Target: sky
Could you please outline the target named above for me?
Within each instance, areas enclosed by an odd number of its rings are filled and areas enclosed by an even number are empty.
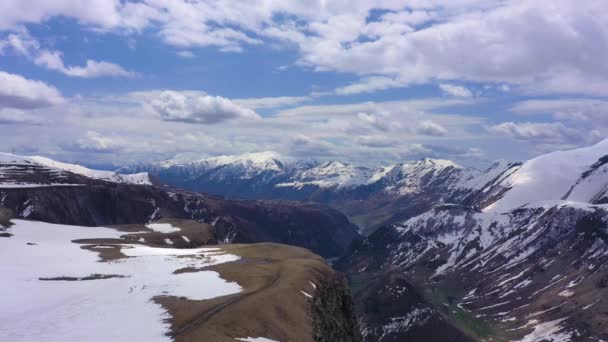
[[[428,157],[449,159],[467,166],[482,168],[497,160],[525,160],[544,153],[594,144],[608,136],[608,2],[601,0],[309,0],[305,1],[267,0],[235,1],[211,0],[4,0],[0,4],[0,150],[23,155],[41,155],[64,161],[92,165],[116,166],[160,160],[183,154],[210,156],[272,151],[298,159],[338,160],[365,165],[378,165]]]

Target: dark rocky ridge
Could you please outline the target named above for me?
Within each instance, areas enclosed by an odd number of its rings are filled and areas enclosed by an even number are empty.
[[[181,219],[192,219],[212,224],[219,241],[225,243],[277,242],[305,247],[325,256],[339,256],[345,251],[353,239],[357,238],[356,227],[350,223],[346,217],[337,211],[323,205],[281,201],[230,201],[220,197],[156,186],[124,184],[89,179],[76,175],[70,175],[66,181],[75,184],[85,184],[81,186],[54,186],[19,188],[0,188],[0,206],[11,209],[16,213],[16,217],[55,223],[89,226],[140,224],[165,217]]]
[[[316,342],[361,342],[362,340],[356,316],[354,305],[349,287],[345,278],[339,275],[333,275],[332,277],[319,283],[315,291],[315,295],[312,301],[313,337]]]

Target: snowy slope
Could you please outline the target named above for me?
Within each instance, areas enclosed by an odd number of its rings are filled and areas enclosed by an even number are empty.
[[[241,168],[243,172],[250,174],[267,170],[281,171],[283,168],[282,156],[276,152],[268,151],[263,152],[248,153],[230,156],[225,155],[207,158],[193,158],[187,155],[179,155],[171,159],[156,163],[155,166],[166,169],[171,168],[192,168],[198,172],[202,172],[216,168],[228,166]]]
[[[0,153],[0,187],[8,188],[23,187],[81,185],[68,183],[70,173],[93,179],[102,180],[116,183],[137,184],[143,184],[148,185],[152,184],[149,177],[148,173],[141,173],[128,175],[124,175],[109,171],[101,171],[89,169],[82,166],[58,162],[47,158],[37,156],[31,157],[20,156],[6,153]]]
[[[439,175],[446,170],[456,171],[453,183],[459,183],[478,174],[476,170],[464,168],[448,160],[432,159],[427,159],[392,165],[373,169],[335,161],[323,163],[314,167],[298,171],[289,182],[285,182],[275,185],[279,187],[288,187],[301,188],[307,185],[313,185],[323,188],[334,188],[338,189],[359,187],[377,183],[382,183],[386,192],[402,195],[418,191],[426,184],[434,182],[434,177]]]
[[[150,185],[151,183],[147,172],[127,175],[120,174],[110,171],[106,171],[94,170],[78,165],[59,162],[40,156],[34,156],[29,158],[39,164],[47,166],[51,168],[59,169],[85,176],[90,178],[109,181],[117,183],[142,184]]]
[[[236,260],[237,256],[222,253],[213,248],[184,249],[158,248],[134,244],[130,245],[79,245],[71,240],[91,238],[118,238],[124,234],[109,228],[98,228],[58,225],[36,222],[14,220],[14,225],[5,231],[13,236],[0,239],[0,273],[2,277],[0,284],[0,298],[2,305],[0,312],[0,341],[169,341],[170,324],[166,320],[171,317],[162,306],[153,300],[158,296],[170,296],[183,297],[194,300],[203,300],[240,292],[241,288],[236,283],[224,281],[214,270],[174,274],[176,270],[187,267],[198,268]],[[101,261],[97,253],[110,248],[117,248],[127,257],[109,261]]]
[[[374,172],[370,169],[336,161],[331,161],[309,168],[300,169],[291,177],[290,181],[277,184],[276,187],[288,187],[301,188],[307,185],[313,185],[322,188],[343,188],[352,187],[368,183]]]
[[[484,210],[494,210],[500,212],[505,212],[529,203],[544,200],[567,200],[589,202],[602,190],[606,187],[607,180],[604,176],[603,168],[596,174],[582,181],[585,172],[590,170],[600,159],[608,154],[608,139],[593,146],[572,150],[555,152],[543,155],[526,162],[517,170],[500,182],[498,186],[509,190],[501,198],[488,206]]]

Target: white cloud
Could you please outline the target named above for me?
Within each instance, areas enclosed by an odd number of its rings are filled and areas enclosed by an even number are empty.
[[[336,89],[335,93],[339,95],[349,95],[363,93],[372,93],[377,91],[382,90],[400,87],[406,85],[407,83],[394,78],[382,76],[377,76],[375,77],[367,77],[362,79],[357,82]]]
[[[398,139],[384,136],[380,135],[367,135],[365,136],[360,136],[355,139],[356,143],[363,146],[379,148],[386,147],[393,147],[399,145],[400,141]]]
[[[418,125],[417,132],[417,133],[425,135],[434,136],[444,136],[448,134],[448,130],[446,128],[439,124],[431,121],[423,121]]]
[[[573,128],[570,128],[559,122],[545,123],[524,122],[524,123],[505,122],[500,124],[489,127],[490,132],[501,134],[518,140],[527,141],[547,143],[558,143],[563,144],[578,143],[586,141],[590,138],[593,140],[597,138],[598,132],[591,133]]]
[[[232,101],[239,105],[249,108],[253,109],[274,108],[290,106],[294,105],[311,100],[311,97],[307,96],[282,96],[278,97],[254,98],[236,99]]]
[[[439,83],[439,88],[445,93],[452,96],[461,97],[472,97],[473,95],[471,91],[468,88],[461,86],[451,84],[441,83],[440,85]]]
[[[0,54],[7,52],[3,50],[10,50],[31,60],[37,65],[47,69],[57,71],[69,76],[85,78],[106,77],[135,77],[137,74],[131,71],[126,70],[120,66],[113,63],[103,61],[87,60],[84,66],[66,66],[64,63],[62,53],[58,51],[43,49],[38,41],[30,36],[29,32],[24,29],[20,29],[17,33],[10,33],[4,40],[0,40]]]
[[[174,91],[165,91],[159,96],[148,103],[155,113],[159,115],[161,119],[168,121],[176,121],[188,123],[207,124],[213,124],[228,120],[237,119],[259,119],[260,117],[257,113],[250,109],[241,106],[228,99],[217,96],[192,96]]]
[[[62,103],[64,100],[60,92],[56,88],[41,81],[31,80],[19,75],[4,72],[0,71],[0,102],[0,108],[30,109],[50,106]]]
[[[65,66],[63,61],[61,52],[55,51],[42,50],[34,60],[34,63],[45,68],[63,73],[63,74],[74,77],[88,78],[105,77],[134,77],[137,75],[134,72],[128,71],[118,65],[103,61],[87,60],[85,66]]]
[[[188,50],[181,50],[176,52],[177,55],[183,58],[189,58],[187,59],[193,58],[195,57],[194,53]]]
[[[421,1],[417,0],[337,1],[252,1],[235,3],[230,1],[145,0],[140,2],[92,0],[85,4],[76,0],[44,0],[30,1],[4,0],[0,6],[0,29],[14,28],[23,23],[39,23],[58,16],[73,18],[83,25],[100,30],[122,30],[130,33],[149,29],[155,31],[165,43],[184,48],[195,46],[216,46],[222,51],[239,52],[251,45],[284,43],[285,46],[296,47],[300,55],[296,65],[312,67],[316,70],[327,70],[362,75],[362,81],[335,90],[339,94],[353,94],[434,81],[510,84],[523,91],[546,93],[578,93],[604,96],[608,93],[608,67],[604,62],[608,57],[608,6],[603,1],[540,0],[532,1],[510,0],[445,0]],[[381,9],[388,12],[369,21],[371,11]]]
[[[385,131],[389,130],[391,124],[388,120],[389,113],[382,111],[376,114],[372,114],[364,112],[357,113],[357,116],[359,119],[380,131]]]
[[[39,125],[43,123],[43,120],[39,117],[28,113],[22,110],[12,109],[10,108],[0,109],[0,125]]]
[[[86,133],[85,137],[79,139],[75,142],[63,147],[76,152],[112,153],[121,151],[128,147],[128,142],[122,138],[113,136],[104,135],[98,132],[90,130]]]
[[[522,101],[515,104],[510,110],[521,115],[551,115],[557,120],[591,122],[597,125],[601,124],[608,125],[608,101],[595,99],[576,98],[574,99],[530,100]]]
[[[0,4],[0,30],[14,30],[23,24],[34,23],[41,23],[55,17],[73,18],[81,24],[91,27],[97,30],[106,31],[119,28],[138,31],[150,25],[152,21],[162,19],[161,13],[155,8],[143,2],[134,2],[118,0],[89,0],[85,2],[78,0],[34,0],[25,2],[17,0],[3,0]]]

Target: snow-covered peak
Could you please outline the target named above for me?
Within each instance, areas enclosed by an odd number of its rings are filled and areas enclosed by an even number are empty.
[[[466,189],[476,190],[480,190],[488,186],[507,171],[511,168],[515,167],[520,164],[505,161],[507,160],[500,160],[495,163],[486,170],[482,172],[478,172],[467,179],[465,179],[461,185],[461,188]]]
[[[278,153],[271,151],[248,153],[237,155],[225,155],[213,157],[207,157],[203,158],[186,155],[179,155],[171,159],[159,162],[158,165],[164,168],[189,166],[199,166],[208,169],[229,165],[237,165],[250,168],[273,170],[277,171],[283,168],[283,157]]]
[[[233,156],[220,156],[207,159],[208,163],[212,165],[220,166],[232,164],[238,164],[246,166],[253,167],[260,169],[275,170],[279,170],[282,168],[281,155],[275,152],[269,151],[263,152],[249,153]]]
[[[608,139],[593,146],[566,151],[559,151],[539,156],[526,162],[522,166],[500,182],[499,186],[508,189],[502,198],[485,208],[485,211],[494,210],[504,212],[533,202],[545,200],[566,200],[589,201],[600,191],[605,188],[608,181],[605,173],[600,173],[584,182],[584,188],[576,188],[576,185],[581,183],[588,171],[593,170],[593,166],[602,158],[608,155]],[[588,180],[592,180],[594,184],[589,184]]]
[[[342,188],[355,186],[367,183],[370,178],[373,174],[373,171],[367,168],[337,161],[328,161],[314,167],[298,170],[294,176],[292,181],[279,184],[276,186],[283,187],[293,187],[300,188],[306,185],[315,185],[322,188],[329,188],[333,187]]]
[[[425,166],[432,167],[439,169],[443,169],[451,167],[457,169],[462,169],[463,167],[458,164],[457,164],[450,160],[426,158],[418,162],[413,162],[416,164],[420,164]]]

